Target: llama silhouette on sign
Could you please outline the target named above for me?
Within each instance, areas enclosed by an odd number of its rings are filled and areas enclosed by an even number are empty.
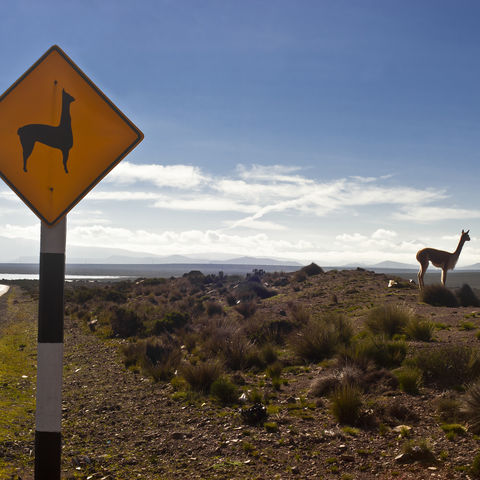
[[[54,126],[42,124],[29,124],[21,127],[17,130],[23,150],[23,170],[27,173],[27,161],[32,152],[36,142],[42,143],[53,148],[61,150],[63,157],[64,172],[68,174],[67,164],[69,152],[73,145],[73,138],[71,124],[70,109],[70,105],[75,99],[64,90],[62,90],[62,108],[59,126]]]

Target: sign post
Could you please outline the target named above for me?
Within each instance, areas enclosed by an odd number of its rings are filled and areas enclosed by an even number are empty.
[[[53,46],[0,97],[0,176],[41,220],[41,232],[38,331],[37,380],[37,396],[35,428],[35,480],[61,480],[61,409],[62,387],[66,214],[143,139],[143,134],[98,88],[58,46]]]
[[[61,451],[61,436],[63,345],[64,294],[65,254],[66,236],[66,216],[53,227],[49,227],[42,221],[41,228],[38,335],[37,372],[36,420],[35,437],[35,480],[41,480],[60,479]]]

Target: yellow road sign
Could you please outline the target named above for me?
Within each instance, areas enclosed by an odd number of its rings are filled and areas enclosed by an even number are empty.
[[[58,46],[53,46],[0,97],[0,175],[41,220],[52,226],[65,215],[116,165],[143,139],[143,134],[98,88]]]

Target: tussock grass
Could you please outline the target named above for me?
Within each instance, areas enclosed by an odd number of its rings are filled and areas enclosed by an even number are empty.
[[[213,383],[219,378],[222,373],[222,369],[218,362],[210,361],[206,362],[202,362],[195,365],[190,363],[185,363],[181,368],[181,374],[187,382],[192,390],[204,393],[208,393]]]
[[[420,387],[422,383],[422,373],[421,369],[405,366],[401,367],[393,372],[397,379],[398,380],[400,389],[406,393],[413,395],[419,394]]]
[[[462,286],[456,293],[457,298],[460,305],[467,307],[467,306],[478,307],[480,306],[480,301],[479,299],[472,289],[468,284],[463,284]]]
[[[435,329],[435,325],[431,321],[424,320],[418,317],[411,317],[407,322],[404,328],[404,332],[410,339],[415,340],[421,341],[428,342],[432,340]]]
[[[419,297],[420,301],[434,306],[457,307],[458,303],[456,296],[449,289],[445,287],[441,284],[435,284],[431,285],[426,285],[420,292]]]
[[[180,348],[176,342],[169,338],[162,338],[157,337],[126,344],[121,347],[122,352],[124,356],[124,362],[126,367],[137,365],[142,369],[143,373],[150,376],[156,381],[167,381],[173,377],[174,373],[181,361],[181,352]]]
[[[366,320],[365,323],[368,329],[375,335],[384,335],[390,338],[397,334],[402,333],[407,324],[411,321],[414,316],[412,310],[396,304],[387,304],[375,308],[370,311]]]
[[[442,346],[422,350],[408,360],[409,365],[414,366],[422,370],[424,378],[427,383],[432,383],[442,387],[452,387],[461,385],[470,382],[480,375],[480,359],[479,350],[461,345],[444,345]]]
[[[340,351],[339,355],[342,362],[356,365],[363,370],[367,370],[373,363],[378,367],[392,368],[397,367],[403,362],[407,352],[407,343],[403,340],[392,340],[382,336],[368,336],[363,338],[358,339],[348,347]]]
[[[318,362],[333,355],[338,349],[339,345],[347,345],[353,335],[353,330],[349,321],[341,315],[337,314],[329,314],[317,319],[312,319],[294,335],[290,339],[290,345],[295,354],[304,361],[309,362]]]
[[[331,397],[331,411],[337,421],[342,424],[354,425],[358,419],[360,415],[361,408],[363,404],[363,398],[361,390],[356,386],[346,383],[335,389]]]
[[[460,409],[465,418],[469,426],[469,430],[476,434],[480,434],[480,382],[476,382],[469,387],[465,396],[462,404]]]

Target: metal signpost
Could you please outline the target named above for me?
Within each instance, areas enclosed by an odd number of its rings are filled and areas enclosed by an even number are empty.
[[[41,220],[37,374],[35,450],[35,480],[61,480],[61,392],[62,386],[64,295],[66,228],[66,215],[83,197],[143,139],[143,134],[98,88],[58,46],[53,46],[0,97],[0,176]]]

